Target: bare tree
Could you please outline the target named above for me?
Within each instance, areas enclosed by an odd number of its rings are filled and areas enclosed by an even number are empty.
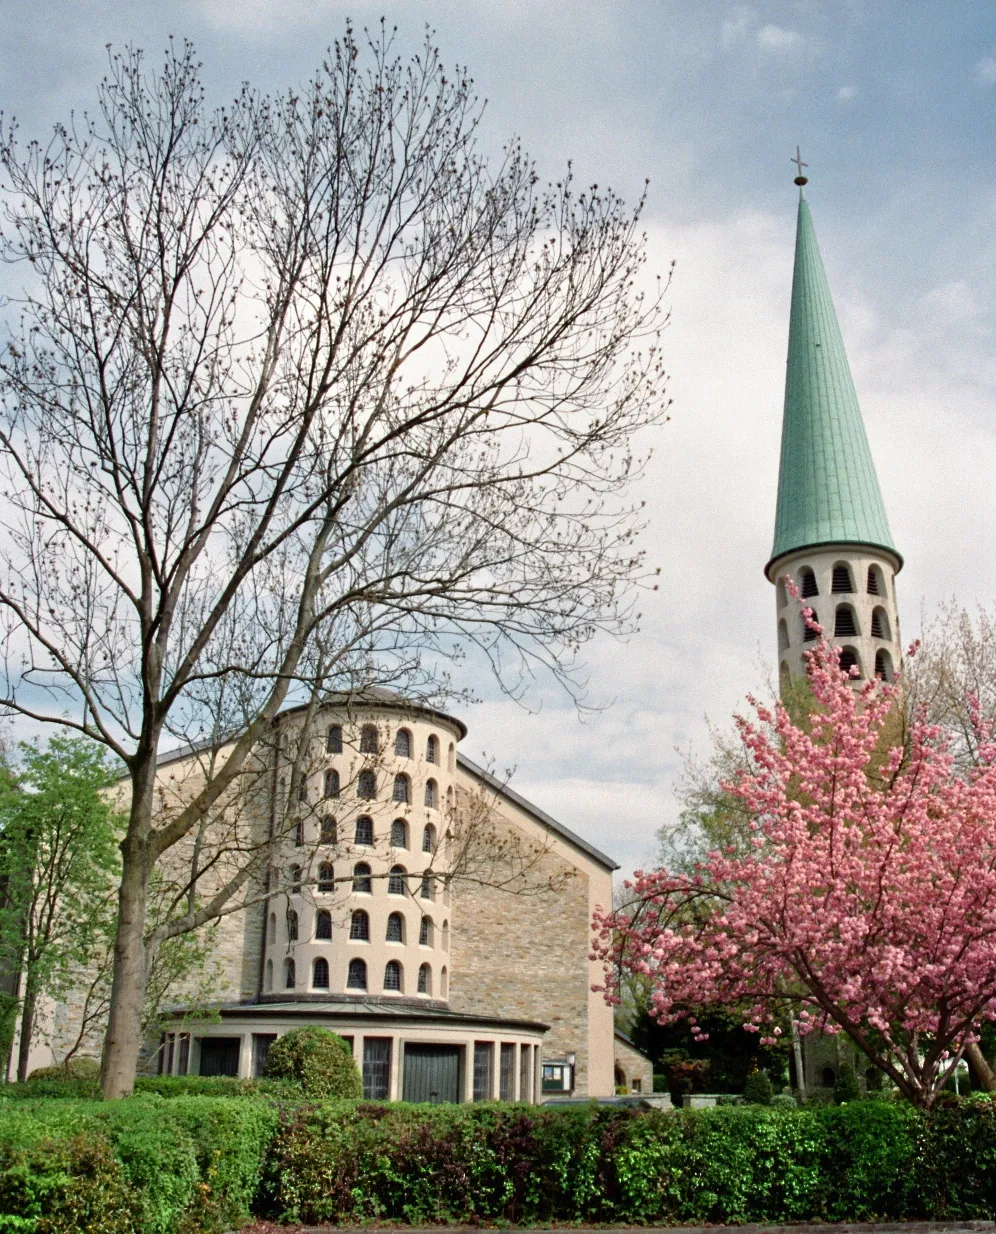
[[[138,51],[112,56],[95,112],[21,148],[9,123],[0,140],[5,186],[3,257],[25,269],[0,367],[4,571],[0,601],[6,627],[3,703],[23,716],[69,726],[101,740],[125,762],[130,783],[111,1004],[101,1075],[108,1097],[133,1087],[148,966],[158,940],[207,922],[253,877],[252,861],[226,870],[223,886],[148,932],[148,889],[154,866],[178,844],[196,845],[250,777],[272,763],[258,752],[289,702],[317,710],[326,694],[382,682],[424,699],[440,688],[455,653],[472,646],[514,695],[544,670],[576,689],[577,652],[596,631],[632,628],[632,585],[644,569],[633,542],[639,518],[625,492],[640,467],[633,434],[667,415],[658,338],[664,319],[659,295],[639,291],[645,249],[636,211],[605,190],[576,191],[569,176],[545,187],[515,141],[491,167],[476,147],[480,108],[465,72],[447,75],[433,46],[403,62],[383,27],[363,47],[349,30],[305,89],[266,99],[245,87],[230,108],[210,112],[192,48],[169,48],[162,71],[151,74]],[[156,795],[160,746],[167,740],[211,743],[218,756],[193,798],[163,816]]]

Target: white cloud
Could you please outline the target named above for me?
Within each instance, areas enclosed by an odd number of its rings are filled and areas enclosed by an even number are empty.
[[[749,28],[757,19],[756,10],[746,5],[737,5],[731,9],[726,19],[722,22],[720,30],[720,41],[722,46],[728,47],[745,39]]]
[[[796,31],[786,29],[775,25],[769,24],[758,31],[756,38],[759,45],[766,48],[779,51],[788,50],[802,46],[805,41],[804,37]]]
[[[850,85],[844,85],[838,91],[836,97],[837,101],[844,103],[849,102],[856,98],[859,92],[858,86]]]
[[[988,56],[981,59],[976,63],[974,71],[976,80],[979,85],[987,88],[996,85],[996,57],[992,56]]]

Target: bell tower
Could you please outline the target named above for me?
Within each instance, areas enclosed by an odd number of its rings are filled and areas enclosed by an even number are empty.
[[[895,577],[904,562],[893,543],[860,410],[803,187],[807,183],[797,151],[799,198],[774,544],[764,575],[775,585],[779,676],[803,676],[803,652],[816,636],[805,625],[785,585],[786,578],[793,580],[830,640],[842,648],[841,667],[857,665],[862,681],[875,674],[890,679],[901,664]]]

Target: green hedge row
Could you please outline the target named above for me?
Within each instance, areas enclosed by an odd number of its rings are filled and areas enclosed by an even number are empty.
[[[225,1097],[284,1096],[290,1098],[302,1096],[300,1087],[288,1081],[260,1079],[251,1080],[225,1076],[203,1077],[191,1076],[167,1076],[139,1077],[134,1085],[137,1094],[155,1094],[166,1097],[199,1095]],[[60,1075],[31,1079],[21,1083],[0,1085],[0,1098],[10,1100],[35,1100],[43,1098],[64,1098],[94,1100],[102,1098],[98,1080],[86,1078],[66,1078]]]
[[[592,1107],[540,1110],[523,1107],[433,1107],[311,1106],[287,1114],[271,1151],[259,1205],[264,1214],[307,1222],[406,1221],[612,1222],[666,1224],[991,1218],[996,1208],[996,1106],[970,1102],[924,1115],[901,1103],[861,1102],[839,1107],[793,1110],[741,1107],[671,1113]]]
[[[194,1096],[145,1095],[114,1103],[56,1100],[0,1102],[0,1234],[201,1234],[239,1226],[252,1215],[308,1222],[602,1222],[670,1224],[990,1218],[996,1210],[996,1103],[968,1100],[923,1114],[903,1104],[864,1101],[837,1107],[788,1110],[743,1106],[671,1113],[592,1106],[540,1109],[522,1106],[392,1106],[358,1102],[315,1104]]]
[[[270,1102],[181,1095],[170,1101],[147,1094],[118,1102],[59,1100],[0,1102],[0,1233],[48,1234],[197,1234],[244,1223],[249,1217],[265,1159],[279,1119]]]

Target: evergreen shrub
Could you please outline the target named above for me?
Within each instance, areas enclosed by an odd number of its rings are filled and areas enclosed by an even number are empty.
[[[100,1071],[100,1063],[95,1059],[84,1056],[77,1056],[70,1060],[68,1067],[62,1064],[34,1069],[27,1077],[29,1081],[36,1080],[56,1080],[63,1079],[87,1081],[97,1081]]]
[[[773,1093],[772,1083],[766,1071],[755,1069],[746,1078],[743,1093],[744,1101],[750,1104],[763,1105],[769,1105],[772,1099]]]
[[[293,1030],[279,1037],[271,1046],[267,1055],[264,1073],[267,1078],[294,1081],[308,1096],[320,1098],[358,1099],[362,1094],[362,1082],[348,1043],[330,1030],[315,1025]]]
[[[838,1069],[833,1089],[834,1100],[838,1105],[859,1100],[861,1096],[861,1091],[859,1081],[853,1066],[846,1062],[842,1062]]]

